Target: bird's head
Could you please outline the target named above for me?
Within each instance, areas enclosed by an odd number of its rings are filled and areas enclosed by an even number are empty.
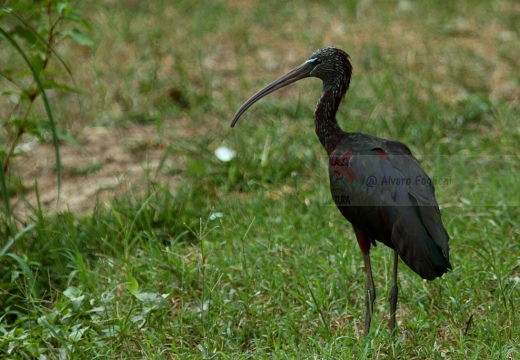
[[[348,87],[352,73],[352,66],[349,59],[349,55],[342,50],[334,47],[327,47],[315,51],[306,62],[314,65],[314,68],[310,71],[309,76],[315,77],[320,79],[324,82],[324,86],[330,86],[341,85],[337,82],[347,82],[346,86]]]
[[[352,68],[348,55],[343,50],[333,47],[328,47],[317,50],[313,53],[307,61],[269,84],[260,90],[244,103],[236,113],[232,120],[231,127],[233,127],[241,116],[249,107],[262,98],[271,93],[279,89],[304,78],[311,77],[315,77],[321,79],[324,84],[324,90],[328,87],[332,87],[336,88],[343,93],[348,89],[352,72]]]

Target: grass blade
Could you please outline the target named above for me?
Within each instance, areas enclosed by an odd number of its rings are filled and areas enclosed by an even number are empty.
[[[0,251],[0,258],[5,255],[10,248],[14,243],[16,241],[20,238],[26,233],[34,228],[35,224],[31,224],[26,227],[20,231],[12,238],[8,241]],[[1,172],[1,168],[0,166],[0,170]]]
[[[4,204],[4,207],[7,219],[11,219],[11,214],[9,198],[6,181],[5,174],[3,170],[3,166],[0,166],[0,182],[1,192]],[[3,157],[0,163],[1,164],[3,164]]]

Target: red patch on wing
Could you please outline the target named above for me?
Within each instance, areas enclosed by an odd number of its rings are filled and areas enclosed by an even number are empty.
[[[331,154],[329,158],[329,164],[336,174],[343,178],[346,182],[350,182],[354,180],[355,176],[353,170],[350,168],[349,163],[351,156],[358,153],[348,150],[343,153],[337,154]]]
[[[343,155],[347,161],[351,159],[350,158],[353,154],[357,154],[351,150],[347,150]]]
[[[377,148],[379,149],[375,149],[376,154],[380,157],[385,160],[387,159],[387,154],[383,149]]]

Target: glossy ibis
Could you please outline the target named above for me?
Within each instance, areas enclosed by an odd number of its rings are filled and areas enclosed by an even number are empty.
[[[449,237],[442,222],[433,184],[407,146],[400,142],[388,140],[361,133],[343,131],[337,124],[336,115],[340,103],[350,84],[352,69],[348,54],[338,48],[328,47],[314,52],[307,61],[263,88],[255,94],[240,107],[231,123],[232,128],[249,107],[263,97],[285,86],[304,78],[315,77],[323,81],[323,89],[314,114],[315,131],[321,143],[327,152],[329,161],[330,190],[334,201],[342,214],[353,226],[358,244],[363,254],[366,276],[366,312],[364,334],[368,334],[376,295],[370,264],[370,247],[378,241],[394,249],[393,284],[389,294],[390,312],[390,329],[394,331],[398,292],[397,282],[398,256],[413,270],[424,279],[432,280],[443,275],[452,267],[449,261]]]

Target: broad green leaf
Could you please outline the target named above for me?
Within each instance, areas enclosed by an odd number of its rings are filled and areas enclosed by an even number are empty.
[[[135,295],[137,299],[143,302],[153,302],[162,301],[162,299],[158,293],[152,292],[144,292]]]
[[[27,41],[27,43],[31,45],[37,42],[38,42],[38,38],[36,34],[34,32],[27,28],[22,26],[18,26],[14,28],[9,32],[13,35],[16,35],[21,38]]]
[[[39,54],[35,54],[31,56],[30,60],[33,67],[37,74],[41,74],[41,72],[43,68],[43,62],[44,62],[41,55]]]
[[[73,286],[69,286],[62,294],[71,300],[74,300],[80,296],[81,296],[81,290]]]
[[[82,337],[85,331],[89,329],[89,327],[87,326],[73,331],[69,334],[68,339],[73,342],[77,342],[77,341],[81,340]]]
[[[129,292],[135,296],[138,294],[139,294],[139,285],[136,279],[130,274],[128,274],[127,277],[127,283],[126,285]]]
[[[65,2],[61,2],[57,4],[56,7],[57,10],[60,15],[68,15],[71,11],[72,10],[69,4]]]
[[[10,14],[12,10],[10,9],[12,8],[8,8],[4,7],[5,8],[0,8],[0,17]]]
[[[55,89],[62,90],[73,93],[80,93],[80,91],[74,88],[62,83],[58,82],[54,80],[46,80],[42,83],[46,89]]]
[[[79,30],[75,28],[71,31],[65,31],[61,33],[65,37],[69,37],[79,45],[82,46],[86,46],[90,47],[93,52],[94,48],[94,43],[89,36],[83,33]]]

